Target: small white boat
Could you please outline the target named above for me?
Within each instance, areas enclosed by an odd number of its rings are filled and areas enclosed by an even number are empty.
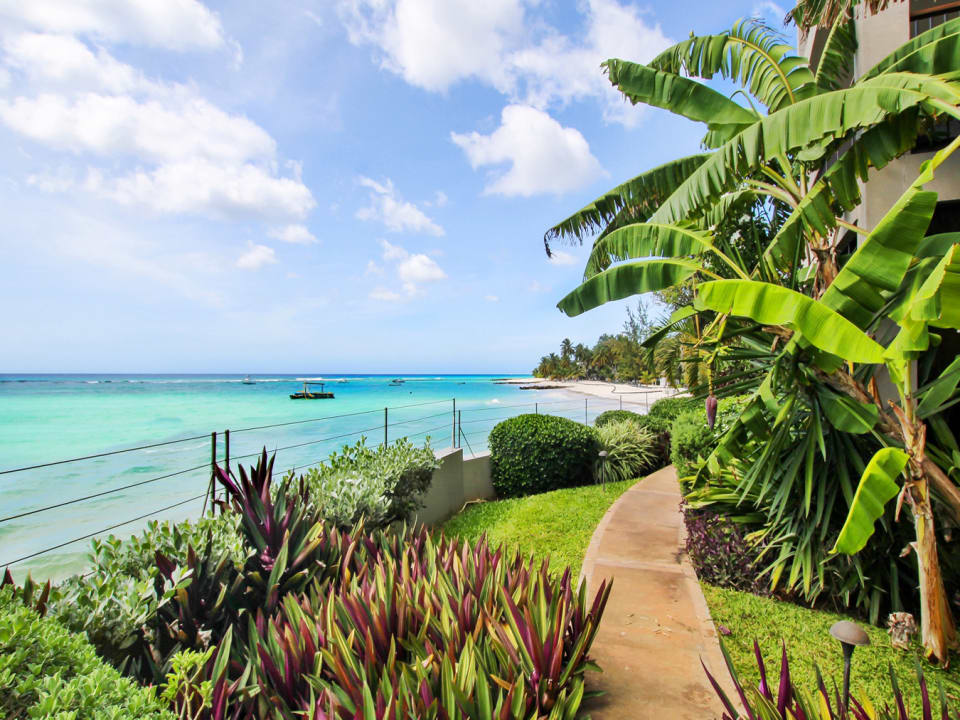
[[[248,375],[246,376],[245,376],[241,382],[246,385],[251,385],[256,384],[256,381],[251,378],[252,377]]]

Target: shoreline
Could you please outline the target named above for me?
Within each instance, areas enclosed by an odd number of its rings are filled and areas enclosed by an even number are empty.
[[[501,381],[504,385],[523,385],[525,390],[559,390],[618,403],[622,400],[623,405],[641,406],[647,408],[659,399],[686,394],[686,390],[678,390],[669,386],[651,385],[633,385],[626,383],[614,383],[602,381],[582,380],[575,381],[555,380],[530,377],[528,378],[514,378]]]

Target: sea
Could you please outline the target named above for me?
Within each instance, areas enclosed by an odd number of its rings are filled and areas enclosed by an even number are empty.
[[[138,534],[151,520],[179,520],[199,516],[204,509],[213,459],[223,465],[229,452],[230,468],[253,463],[264,448],[276,456],[275,469],[301,471],[322,461],[345,444],[394,442],[401,438],[438,449],[452,446],[454,435],[466,454],[485,451],[489,432],[501,419],[528,412],[545,412],[588,421],[613,405],[591,398],[587,408],[583,397],[564,390],[520,390],[518,386],[495,382],[518,375],[370,375],[330,374],[196,375],[0,375],[0,570],[9,566],[15,578],[60,579],[87,567],[92,538]],[[292,400],[289,395],[303,390],[304,382],[321,383],[334,399]]]

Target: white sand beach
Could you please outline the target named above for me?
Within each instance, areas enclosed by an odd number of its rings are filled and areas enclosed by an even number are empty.
[[[513,378],[504,382],[504,384],[531,386],[542,386],[544,390],[551,389],[561,389],[571,392],[596,397],[610,401],[622,401],[623,405],[639,406],[646,408],[660,398],[688,394],[683,390],[678,390],[668,386],[652,385],[634,385],[626,383],[614,383],[588,380],[568,381],[530,377],[528,378]]]

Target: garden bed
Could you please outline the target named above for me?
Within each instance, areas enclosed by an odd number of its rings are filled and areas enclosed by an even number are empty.
[[[701,583],[713,620],[744,685],[755,685],[760,681],[753,646],[755,638],[767,663],[768,678],[779,665],[782,639],[786,641],[792,679],[795,685],[809,689],[816,688],[816,665],[829,685],[832,679],[839,683],[842,676],[842,658],[840,644],[828,634],[831,624],[848,617],[738,591]],[[921,656],[919,643],[914,639],[914,652],[892,649],[886,630],[858,622],[866,630],[871,642],[869,646],[857,649],[853,657],[851,680],[851,694],[865,693],[878,707],[893,700],[888,668],[892,666],[904,695],[911,717],[920,715],[920,701],[915,664]],[[937,688],[940,684],[952,704],[960,703],[960,671],[954,668],[945,671],[923,661],[922,668],[933,698],[938,697]]]

